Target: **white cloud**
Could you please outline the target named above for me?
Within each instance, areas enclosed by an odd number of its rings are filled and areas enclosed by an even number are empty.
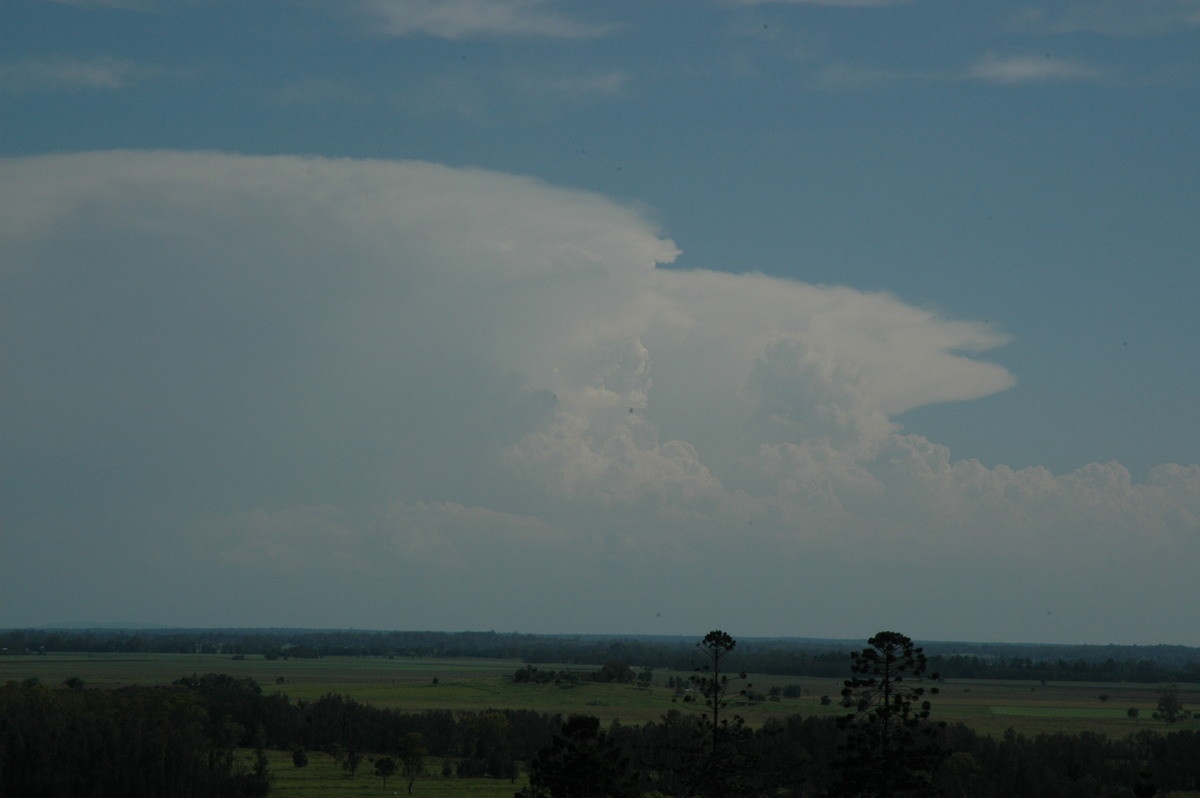
[[[913,0],[734,0],[739,5],[761,5],[773,3],[800,5],[811,5],[845,7],[881,7],[905,4]]]
[[[375,27],[386,34],[400,36],[419,34],[451,39],[468,39],[498,36],[528,36],[562,38],[577,38],[604,35],[606,26],[585,23],[556,12],[554,0],[358,0],[358,5],[372,20]]]
[[[125,60],[102,58],[84,60],[67,58],[32,60],[0,65],[0,91],[11,93],[26,93],[30,92],[122,89],[134,83],[153,77],[157,71]]]
[[[1193,29],[1200,26],[1200,0],[1089,0],[1085,2],[1061,3],[1051,7],[1033,6],[1022,8],[1015,17],[1014,26],[1019,30],[1037,34],[1057,34],[1082,32],[1121,37],[1135,37],[1161,35]]]
[[[992,82],[1013,84],[1040,81],[1091,80],[1104,76],[1105,71],[1097,67],[1073,61],[1037,56],[1014,56],[1002,57],[990,54],[977,61],[970,69],[971,77]]]
[[[836,62],[822,65],[817,72],[813,85],[818,88],[831,90],[864,89],[903,82],[928,82],[932,80],[942,80],[940,76],[931,73],[911,70],[887,69],[860,64]]]
[[[1188,566],[1200,552],[1200,466],[1163,465],[1140,484],[1118,463],[1085,465],[1070,475],[953,460],[947,448],[901,430],[892,418],[911,407],[985,396],[1013,385],[1009,372],[978,357],[1006,340],[990,326],[939,317],[888,295],[745,274],[660,269],[679,252],[639,211],[598,196],[509,175],[421,163],[166,152],[102,152],[0,161],[0,294],[7,298],[0,324],[0,435],[8,458],[23,464],[2,500],[10,537],[0,571],[6,613],[79,615],[66,602],[87,600],[119,617],[161,611],[162,622],[677,632],[734,622],[739,634],[860,635],[894,624],[921,636],[1009,639],[1181,639],[1170,612],[1197,598]],[[723,611],[695,599],[715,573],[727,585],[754,584]],[[1050,611],[1069,628],[1029,625]],[[1140,612],[1111,633],[1107,618]],[[1145,591],[1145,573],[1158,574],[1156,591]]]
[[[161,6],[161,2],[157,3],[152,0],[50,0],[53,2],[85,8],[107,8],[123,10],[132,10],[149,11]]]
[[[617,70],[606,71],[606,72],[588,75],[566,75],[550,78],[528,79],[521,82],[526,91],[547,92],[575,97],[598,96],[619,96],[624,93],[626,87],[630,80],[630,74]]]
[[[280,91],[275,99],[278,104],[287,106],[315,104],[368,102],[372,100],[372,95],[360,88],[329,79],[312,78],[295,82]]]

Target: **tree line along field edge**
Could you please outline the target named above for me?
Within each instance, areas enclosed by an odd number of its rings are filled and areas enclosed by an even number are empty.
[[[1184,703],[1196,699],[1195,687],[1161,686],[1155,709],[1174,724],[1151,724],[1131,705],[1123,719],[1114,708],[1147,691],[1147,685],[1028,682],[993,682],[940,678],[907,636],[881,631],[851,661],[846,680],[748,674],[735,667],[733,638],[715,629],[696,647],[699,664],[692,672],[641,669],[609,661],[598,670],[491,660],[482,670],[441,671],[446,662],[404,658],[404,668],[387,667],[395,656],[342,668],[332,661],[263,657],[274,680],[209,671],[169,681],[139,673],[150,685],[86,684],[81,666],[95,665],[89,676],[128,676],[132,666],[182,664],[169,658],[17,656],[20,668],[71,674],[55,685],[33,674],[0,684],[0,778],[17,793],[69,798],[98,774],[107,779],[102,794],[123,794],[142,783],[179,784],[179,773],[194,774],[233,796],[265,796],[274,781],[299,781],[302,774],[278,768],[279,752],[289,753],[298,771],[328,755],[346,772],[300,788],[377,793],[354,777],[366,757],[384,789],[402,761],[406,778],[428,775],[422,755],[443,758],[442,784],[456,776],[455,793],[483,774],[529,798],[569,794],[635,795],[776,796],[785,785],[849,796],[910,793],[935,784],[950,794],[990,798],[1019,794],[1035,798],[1123,798],[1157,782],[1159,794],[1200,788],[1200,731]],[[611,779],[600,793],[561,792],[563,785],[579,782],[582,762]],[[250,764],[232,768],[234,751],[250,748]],[[979,728],[987,718],[1003,722],[1003,732]],[[229,660],[249,669],[255,661],[239,654]],[[975,773],[984,792],[964,791]],[[1013,769],[1014,760],[1037,764]],[[1013,717],[1031,725],[1014,729]],[[529,785],[516,786],[524,771]]]
[[[384,657],[323,657],[319,659],[268,659],[252,655],[237,659],[220,654],[152,654],[133,656],[125,654],[69,654],[0,656],[0,682],[35,680],[54,688],[73,678],[91,687],[167,684],[193,674],[222,673],[259,683],[265,693],[279,692],[293,701],[313,700],[332,692],[372,706],[409,711],[432,709],[483,711],[490,709],[525,709],[547,713],[595,715],[607,724],[616,719],[624,723],[654,722],[674,707],[668,681],[682,682],[691,672],[668,670],[654,671],[650,687],[590,682],[569,685],[515,683],[512,675],[527,664],[517,660]],[[1089,731],[1118,736],[1165,726],[1153,720],[1159,688],[1154,685],[1101,683],[944,679],[933,711],[944,720],[963,723],[982,733],[999,734],[1010,728],[1025,733]],[[754,727],[768,718],[790,715],[836,715],[845,711],[839,704],[840,679],[750,674],[755,694],[762,697],[782,688],[792,688],[774,700],[740,700],[734,708]],[[1180,684],[1178,693],[1185,708],[1200,708],[1200,684]],[[585,673],[591,670],[577,665],[547,664],[537,667]],[[1189,717],[1171,728],[1200,728],[1200,722]]]

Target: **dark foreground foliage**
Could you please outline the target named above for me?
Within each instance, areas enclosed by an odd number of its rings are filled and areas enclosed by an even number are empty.
[[[457,774],[515,780],[523,765],[531,777],[525,798],[636,798],[641,795],[765,798],[912,798],[941,795],[969,798],[1113,798],[1200,789],[1200,734],[1189,729],[1166,734],[1146,730],[1118,741],[1091,733],[1025,736],[1009,732],[998,739],[931,719],[931,697],[938,693],[925,650],[900,633],[882,631],[849,658],[852,677],[844,682],[845,717],[772,717],[758,729],[749,729],[731,707],[748,689],[733,638],[717,629],[695,646],[702,661],[682,694],[685,712],[671,709],[658,722],[604,729],[597,718],[510,710],[405,712],[368,706],[336,694],[294,703],[281,694],[266,695],[255,681],[214,673],[184,677],[171,686],[93,690],[70,678],[61,689],[11,682],[0,689],[0,796],[162,798],[235,798],[266,795],[271,785],[264,748],[290,751],[297,768],[307,763],[306,751],[327,750],[353,776],[367,753],[384,755],[374,760],[375,773],[385,781],[401,768],[410,792],[427,754],[444,759],[444,772]],[[593,679],[628,683],[638,678],[624,660],[608,659]],[[1183,709],[1172,687],[1161,692],[1160,712],[1168,722]],[[255,766],[245,770],[235,766],[235,749],[256,748]],[[543,672],[530,666],[514,674],[514,680],[540,680]]]
[[[541,774],[538,785],[553,796],[571,772],[590,767],[618,792],[688,795],[696,766],[696,745],[706,740],[702,714],[671,709],[657,722],[632,727],[616,723],[603,730],[595,719],[571,719],[529,711],[452,712],[436,710],[413,713],[370,707],[336,694],[295,704],[280,695],[267,696],[252,682],[218,674],[185,678],[172,686],[105,691],[10,684],[0,688],[0,796],[228,797],[265,795],[269,774],[236,768],[232,752],[239,747],[398,755],[415,733],[429,755],[453,760],[459,773],[511,779],[524,767]],[[1126,798],[1136,785],[1153,785],[1161,796],[1170,790],[1200,790],[1200,733],[1188,729],[1166,733],[1147,729],[1121,740],[1090,733],[1027,736],[1010,732],[998,738],[982,735],[960,724],[937,730],[935,740],[945,758],[931,777],[930,789],[941,795],[966,798]],[[738,777],[739,796],[817,796],[847,793],[842,766],[847,732],[834,718],[792,716],[774,719],[739,736],[737,759],[754,765]]]
[[[244,772],[233,765],[233,746],[240,734],[230,723],[215,727],[199,695],[184,687],[131,688],[114,691],[71,689],[52,690],[42,686],[9,684],[0,688],[0,795],[57,798],[172,796],[183,798],[235,798],[267,795],[269,783],[265,770]]]

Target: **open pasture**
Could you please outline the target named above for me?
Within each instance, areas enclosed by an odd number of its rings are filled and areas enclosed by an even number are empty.
[[[309,765],[296,769],[288,752],[270,751],[268,756],[273,777],[270,795],[274,798],[357,798],[361,796],[403,796],[407,794],[407,782],[398,772],[385,783],[373,773],[373,764],[365,758],[353,779],[324,752],[309,752]],[[415,782],[413,795],[425,798],[512,798],[513,793],[529,782],[524,772],[515,782],[503,779],[445,777],[441,775],[441,759],[429,756],[426,760],[426,773]],[[253,752],[241,752],[244,766],[251,767],[253,759]]]
[[[507,678],[524,664],[516,660],[363,657],[285,658],[269,660],[257,655],[238,660],[226,655],[169,654],[51,654],[0,656],[0,681],[36,679],[50,687],[76,676],[91,688],[168,683],[184,676],[214,672],[257,681],[265,693],[281,692],[293,700],[312,700],[334,692],[366,704],[414,712],[429,709],[475,710],[524,709],[550,713],[595,715],[605,722],[618,719],[627,724],[655,721],[671,709],[681,709],[664,683],[671,676],[688,676],[685,672],[656,671],[652,688],[585,682],[574,686],[516,683]],[[1000,734],[1009,728],[1025,733],[1094,731],[1118,737],[1145,728],[1167,728],[1153,719],[1158,685],[1095,683],[950,680],[940,684],[940,694],[933,697],[934,717],[951,723],[960,722],[986,733]],[[734,709],[755,727],[773,715],[841,715],[839,679],[749,674],[753,692],[767,695],[772,687],[801,686],[800,697],[740,704]],[[1200,685],[1179,685],[1184,707],[1200,711]],[[1193,728],[1200,722],[1191,719],[1172,728]],[[538,667],[560,669],[572,666],[545,664]],[[1128,717],[1130,707],[1138,710],[1138,718]],[[831,703],[821,704],[821,696],[829,696]]]

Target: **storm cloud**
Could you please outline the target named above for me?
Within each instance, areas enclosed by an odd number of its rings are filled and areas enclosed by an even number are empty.
[[[992,325],[944,317],[890,295],[765,276],[674,268],[679,248],[658,229],[647,209],[513,175],[429,163],[120,150],[1,161],[0,431],[6,481],[0,624],[93,617],[188,625],[277,625],[681,633],[725,625],[737,633],[858,637],[893,624],[920,638],[1103,640],[1106,622],[1091,619],[1099,602],[1144,642],[1183,641],[1173,611],[1191,595],[1185,565],[1199,554],[1200,466],[1161,465],[1138,483],[1120,463],[1084,464],[1073,473],[985,466],[902,429],[894,417],[918,406],[980,398],[1012,387],[1015,377],[983,356],[1008,340]]]

